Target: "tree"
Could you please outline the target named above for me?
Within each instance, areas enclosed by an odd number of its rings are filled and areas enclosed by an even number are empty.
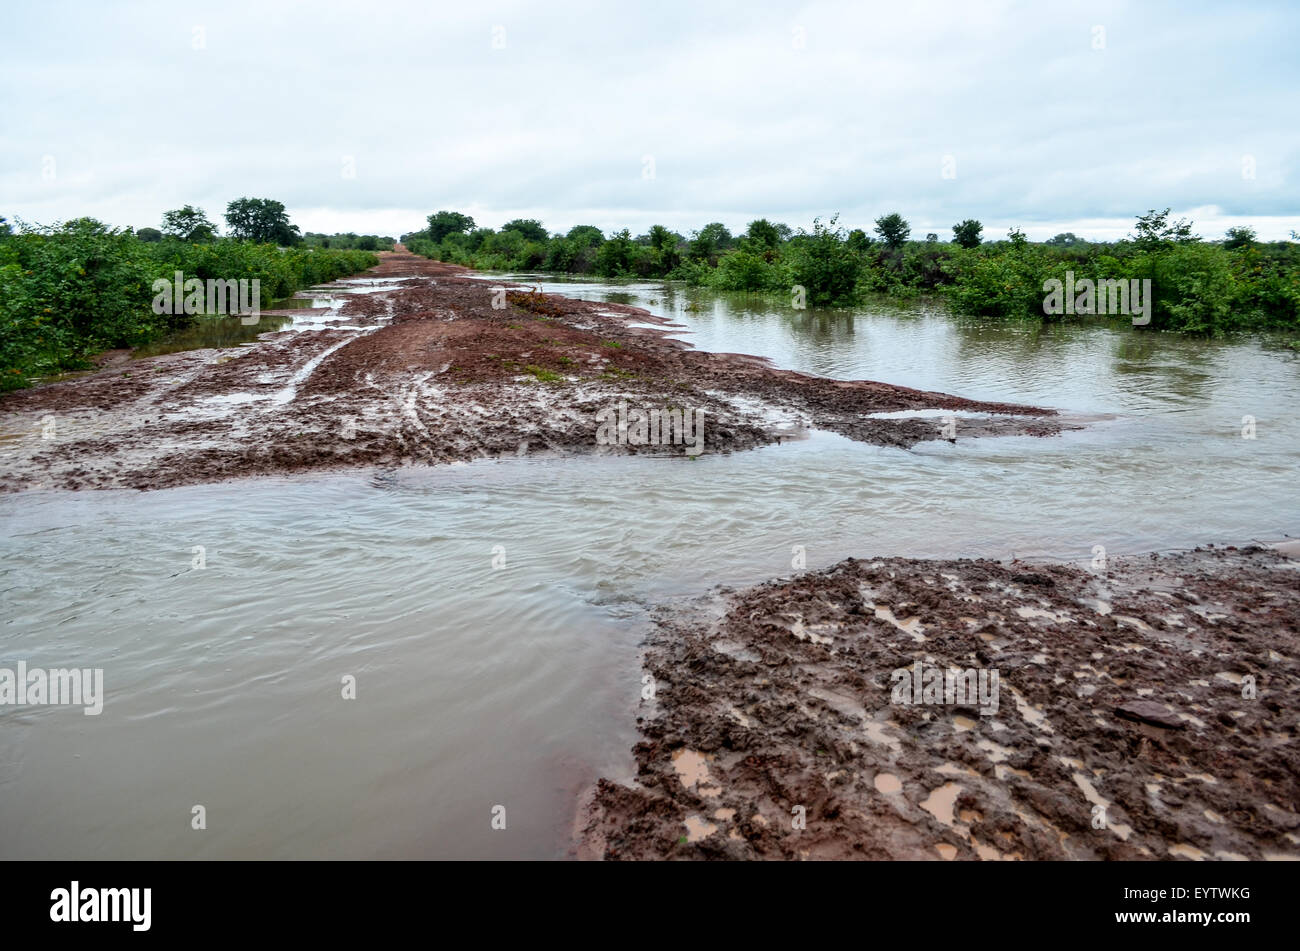
[[[856,295],[856,285],[860,262],[848,246],[836,215],[825,223],[815,218],[812,234],[802,232],[793,244],[792,271],[793,281],[807,290],[809,303],[816,305],[840,305],[852,303]]]
[[[574,247],[579,250],[602,244],[605,240],[603,232],[595,226],[587,225],[578,225],[570,229],[566,236],[567,240],[573,243]]]
[[[601,245],[597,253],[595,268],[597,273],[603,276],[618,276],[626,274],[631,270],[635,246],[629,230],[624,229],[613,235]]]
[[[719,222],[706,224],[697,234],[697,237],[707,240],[713,248],[720,251],[731,247],[734,238],[727,227]]]
[[[1008,238],[1011,242],[1013,251],[1020,252],[1027,246],[1028,240],[1024,233],[1018,226],[1008,231]]]
[[[1223,244],[1225,249],[1233,250],[1251,247],[1255,243],[1257,235],[1254,229],[1244,226],[1228,228]]]
[[[1046,245],[1056,247],[1071,247],[1084,242],[1071,232],[1066,232],[1057,234],[1045,242]]]
[[[847,244],[850,249],[856,252],[864,251],[875,241],[861,229],[852,229],[847,236]]]
[[[284,205],[280,202],[269,199],[241,198],[230,202],[227,207],[225,218],[233,237],[258,243],[272,243],[284,246],[293,246],[301,240],[298,228],[290,224]]]
[[[208,219],[202,210],[187,204],[183,208],[165,212],[162,221],[162,233],[190,243],[199,243],[212,241],[216,234],[216,228]]]
[[[925,239],[927,243],[936,243],[938,240],[938,235],[935,233],[927,233]]]
[[[876,219],[874,229],[888,248],[895,249],[902,245],[910,233],[910,227],[907,221],[899,214],[895,212]]]
[[[758,219],[749,223],[746,235],[749,241],[759,248],[769,250],[775,249],[780,241],[780,235],[777,226],[765,219]]]
[[[1181,244],[1199,241],[1199,237],[1191,233],[1192,223],[1183,218],[1173,223],[1169,222],[1170,208],[1166,208],[1163,212],[1157,212],[1152,208],[1147,215],[1137,217],[1136,233],[1131,239],[1141,249],[1150,250],[1169,244],[1177,243]]]
[[[446,235],[469,233],[475,229],[475,223],[472,217],[456,212],[441,210],[427,217],[428,226],[427,231],[429,239],[435,243],[440,243]]]
[[[954,242],[963,248],[970,249],[978,246],[982,240],[982,223],[974,219],[966,219],[952,227]]]
[[[515,219],[503,225],[500,231],[515,231],[523,235],[526,240],[537,242],[544,242],[548,240],[548,233],[540,221],[533,219]]]
[[[661,270],[666,273],[674,269],[678,263],[678,256],[677,249],[679,236],[663,225],[653,225],[648,233],[649,243],[658,256],[659,265]]]
[[[141,241],[152,243],[161,241],[163,234],[157,229],[147,227],[139,229],[136,233],[136,237]]]
[[[725,226],[715,223],[706,226],[695,233],[688,247],[688,255],[691,261],[712,263],[713,259],[720,249],[719,243],[720,231],[730,237]]]

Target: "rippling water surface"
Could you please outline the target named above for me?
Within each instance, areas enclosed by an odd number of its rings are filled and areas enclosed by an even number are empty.
[[[107,699],[100,717],[57,707],[0,708],[0,857],[239,857],[564,856],[576,794],[598,775],[627,776],[640,683],[637,649],[651,603],[790,573],[793,546],[804,546],[810,568],[853,555],[1050,557],[1087,561],[1097,543],[1113,553],[1300,535],[1295,485],[1300,463],[1300,360],[1270,343],[1199,341],[1097,326],[1046,328],[965,324],[927,306],[816,313],[661,284],[548,283],[548,290],[645,306],[686,326],[681,337],[704,349],[758,353],[794,369],[1108,416],[1083,431],[1052,439],[961,440],[904,451],[862,446],[829,434],[748,453],[696,459],[520,459],[438,468],[257,480],[152,492],[34,493],[0,498],[1,666],[103,667]],[[191,829],[193,806],[206,807],[207,830]],[[1257,439],[1242,439],[1243,416],[1255,417]],[[492,829],[493,807],[505,806],[506,829]],[[356,677],[356,699],[342,698],[345,676]],[[194,546],[203,546],[206,568],[193,568]]]

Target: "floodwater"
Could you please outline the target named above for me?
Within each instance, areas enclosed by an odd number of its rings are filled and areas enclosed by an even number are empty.
[[[763,354],[783,366],[839,378],[869,378],[976,398],[1048,405],[1096,418],[1087,429],[1051,439],[961,440],[904,451],[860,445],[827,433],[748,453],[662,458],[515,458],[444,467],[251,480],[150,492],[38,492],[0,498],[0,666],[103,668],[106,699],[99,717],[60,706],[0,707],[0,858],[293,857],[562,857],[568,853],[575,798],[596,776],[628,777],[641,684],[638,651],[652,605],[788,573],[801,550],[810,569],[853,555],[1048,557],[1088,562],[1099,544],[1111,554],[1300,535],[1295,483],[1300,464],[1300,357],[1268,341],[1199,341],[1098,325],[990,325],[957,320],[928,304],[803,313],[769,302],[655,283],[611,284],[546,280],[545,290],[644,306],[685,326],[674,332],[703,349]],[[192,828],[199,805],[207,828]]]

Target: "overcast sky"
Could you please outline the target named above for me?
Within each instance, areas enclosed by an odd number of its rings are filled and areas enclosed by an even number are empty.
[[[916,238],[931,230],[947,241],[954,221],[977,217],[992,238],[1016,224],[1037,240],[1067,229],[1093,239],[1121,237],[1139,212],[1171,206],[1211,239],[1233,224],[1251,224],[1267,239],[1300,227],[1300,3],[953,2],[949,3],[579,3],[220,2],[36,3],[7,6],[0,83],[0,214],[42,224],[87,214],[120,226],[157,226],[164,210],[195,203],[219,223],[227,201],[242,196],[278,198],[303,230],[397,234],[416,229],[436,209],[462,210],[492,228],[513,217],[538,217],[554,232],[582,223],[641,232],[658,222],[685,233],[716,219],[737,230],[760,215],[798,227],[837,212],[853,228],[895,209],[910,220]]]

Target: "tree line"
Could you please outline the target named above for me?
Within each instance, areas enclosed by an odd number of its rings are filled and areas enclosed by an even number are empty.
[[[515,219],[496,230],[477,226],[471,215],[445,210],[429,215],[425,227],[401,238],[410,250],[438,260],[489,270],[592,274],[603,277],[667,278],[722,290],[788,295],[797,285],[812,306],[850,307],[879,292],[896,296],[941,295],[957,313],[995,319],[1044,318],[1044,284],[1068,275],[1096,281],[1152,279],[1154,292],[1152,328],[1205,334],[1263,330],[1300,331],[1300,245],[1293,241],[1261,242],[1249,227],[1231,227],[1221,241],[1207,241],[1194,234],[1192,223],[1153,209],[1137,217],[1133,232],[1118,242],[1092,242],[1066,231],[1042,242],[1030,242],[1018,227],[1001,240],[985,240],[983,223],[969,218],[952,225],[952,240],[944,243],[934,232],[913,240],[910,223],[897,211],[878,217],[871,230],[841,227],[837,215],[797,230],[761,217],[736,236],[721,222],[712,222],[686,236],[657,224],[635,238],[627,228],[607,235],[595,226],[581,225],[553,235],[536,219]]]

